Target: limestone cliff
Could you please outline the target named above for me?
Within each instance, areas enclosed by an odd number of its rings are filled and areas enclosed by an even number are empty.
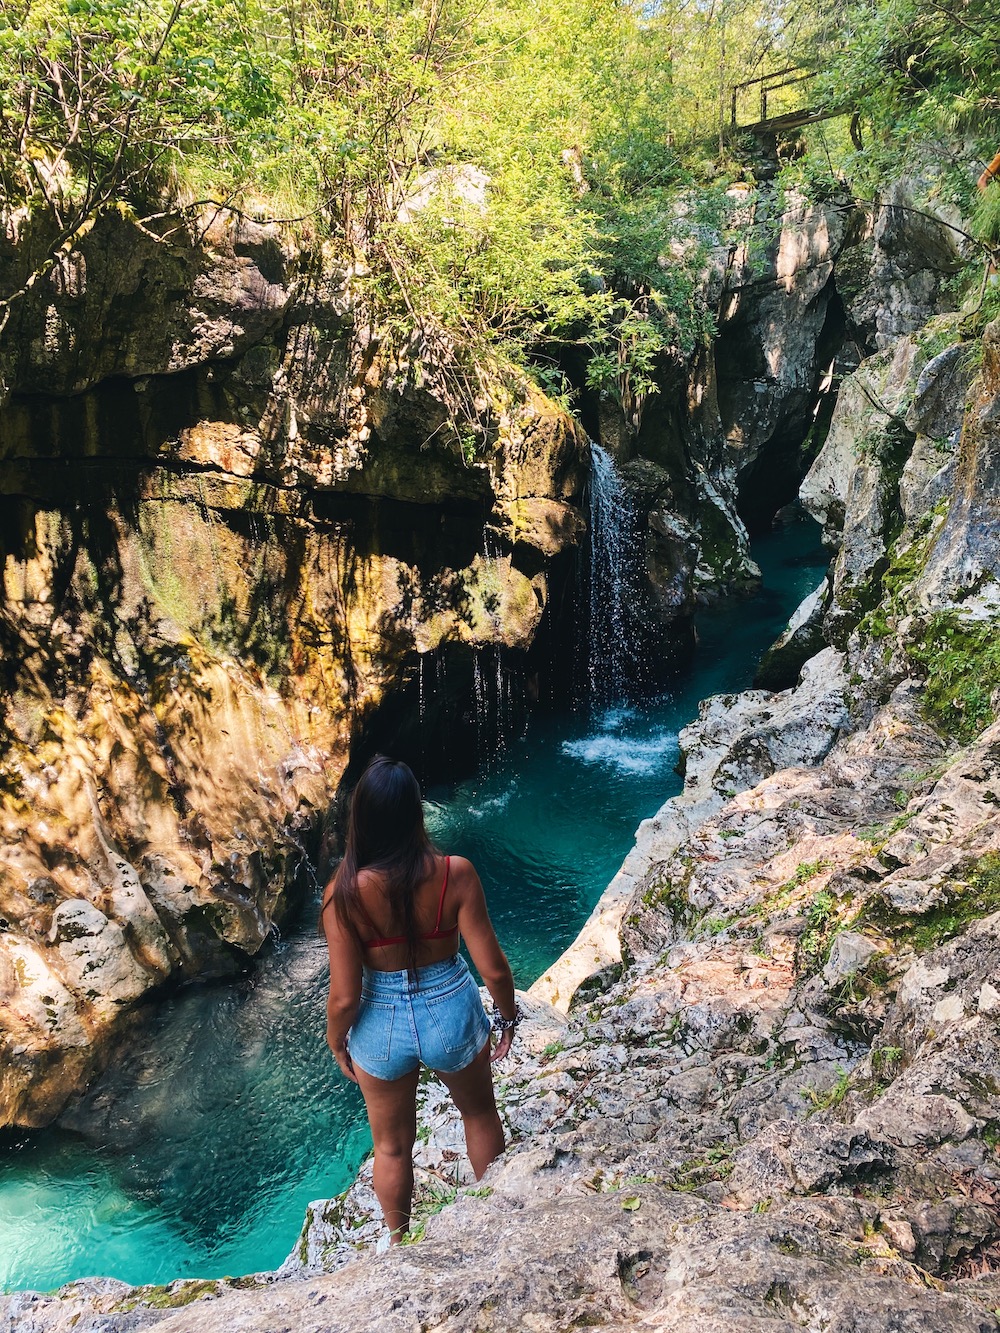
[[[826,591],[811,600],[810,616],[825,642],[792,689],[710,699],[682,737],[686,790],[646,824],[601,915],[602,935],[581,940],[585,985],[537,986],[515,1067],[499,1088],[514,1147],[477,1190],[463,1177],[454,1115],[433,1083],[423,1091],[419,1241],[388,1254],[367,1253],[382,1232],[366,1172],[343,1198],[313,1205],[301,1242],[279,1275],[262,1275],[245,1290],[224,1283],[144,1292],[113,1283],[81,1284],[57,1297],[13,1296],[4,1307],[22,1333],[68,1328],[97,1333],[156,1325],[166,1333],[232,1330],[545,1330],[587,1326],[703,1333],[732,1328],[851,1333],[996,1333],[1000,1326],[1000,1180],[997,1139],[1000,1080],[1000,824],[1000,668],[995,636],[1000,580],[996,471],[1000,450],[1000,327],[940,321],[908,331],[861,363],[840,394],[828,439],[803,487],[803,500],[823,518],[837,555]],[[442,1176],[455,1202],[442,1209]]]
[[[519,1150],[491,1174],[489,1201],[470,1188],[455,1208],[427,1221],[427,1237],[414,1252],[348,1264],[341,1272],[248,1297],[225,1296],[219,1308],[249,1331],[294,1310],[310,1329],[345,1328],[349,1301],[372,1311],[369,1327],[406,1328],[405,1318],[456,1329],[600,1326],[707,1333],[722,1327],[944,1333],[1000,1329],[1000,1164],[997,1159],[1000,884],[1000,721],[995,631],[1000,570],[994,476],[1000,384],[1000,327],[962,343],[954,323],[936,323],[862,364],[843,392],[827,445],[803,489],[808,504],[830,495],[831,535],[839,543],[825,619],[830,645],[808,662],[794,690],[711,699],[681,739],[687,762],[685,792],[645,825],[602,916],[620,919],[620,952],[575,993],[565,1025],[540,1007],[504,1103]],[[372,1214],[364,1181],[334,1207],[316,1208],[291,1268],[313,1274],[351,1259],[352,1226]],[[424,1108],[438,1150],[422,1163],[433,1175],[449,1169],[453,1143],[433,1096]],[[861,416],[856,393],[875,382],[882,391]],[[593,937],[580,943],[592,967]]]
[[[351,754],[382,744],[413,751],[418,699],[429,710],[418,746],[433,764],[445,716],[452,759],[470,709],[475,654],[491,652],[502,670],[566,677],[567,625],[553,625],[552,582],[566,588],[579,535],[587,446],[576,424],[515,373],[472,365],[462,348],[444,365],[416,340],[390,351],[366,320],[353,275],[277,228],[216,212],[195,227],[168,216],[144,228],[111,210],[12,309],[0,342],[0,505],[3,509],[2,848],[0,872],[0,1123],[43,1124],[101,1067],[113,1036],[138,1002],[182,978],[230,971],[259,949],[309,876],[318,822]],[[689,633],[693,604],[754,578],[741,512],[761,518],[760,475],[791,485],[801,471],[801,444],[837,379],[826,362],[877,336],[844,319],[841,287],[869,291],[888,234],[898,255],[909,214],[894,228],[793,200],[783,213],[764,195],[747,214],[771,239],[762,248],[717,246],[705,280],[721,315],[719,342],[646,405],[639,431],[630,433],[607,403],[582,405],[617,453],[638,512],[636,630],[657,683]],[[17,291],[44,248],[38,222],[14,221],[0,244],[0,287]],[[922,272],[909,307],[934,298],[947,242],[941,239]],[[875,305],[880,337],[893,328],[892,300]],[[546,635],[557,649],[531,655]]]
[[[451,662],[458,690],[477,652],[508,653],[524,664],[546,615],[552,569],[579,538],[587,443],[573,421],[515,375],[481,374],[473,417],[456,419],[448,367],[427,367],[417,345],[391,357],[360,318],[349,276],[272,228],[217,214],[193,232],[168,218],[153,232],[110,212],[14,311],[0,342],[0,497],[3,557],[0,800],[0,1124],[44,1125],[98,1071],[133,1007],[171,982],[241,967],[303,891],[317,849],[319,817],[336,790],[351,748],[387,697],[415,696],[418,662],[428,654]],[[0,282],[14,290],[33,256],[28,232],[0,248]]]
[[[275,228],[220,212],[192,227],[168,216],[145,228],[112,210],[12,310],[0,341],[0,502],[4,515],[2,812],[4,840],[0,869],[0,1123],[44,1124],[101,1065],[113,1035],[138,1001],[180,978],[231,969],[259,948],[308,875],[308,845],[355,742],[360,752],[388,742],[405,751],[426,660],[450,671],[448,690],[435,691],[426,730],[434,749],[434,714],[462,719],[472,697],[473,655],[486,649],[534,675],[531,645],[552,631],[551,583],[569,578],[566,554],[580,538],[586,445],[578,427],[517,375],[470,365],[462,349],[444,366],[416,340],[391,352],[365,320],[353,276]],[[693,604],[754,578],[743,522],[769,519],[782,495],[762,499],[762,476],[787,488],[800,475],[803,443],[836,383],[836,366],[895,331],[936,295],[952,253],[941,227],[923,221],[918,257],[899,278],[911,214],[887,207],[870,219],[792,199],[782,213],[766,194],[747,205],[749,232],[771,240],[716,249],[705,280],[721,315],[718,343],[650,401],[635,431],[605,403],[583,407],[616,450],[637,507],[637,634],[648,637],[651,680],[660,681],[689,629]],[[18,221],[0,242],[0,287],[17,291],[44,249],[37,222]]]
[[[686,366],[664,369],[659,388],[630,419],[611,402],[582,393],[581,413],[594,437],[617,457],[632,493],[648,595],[644,614],[681,628],[695,604],[747,585],[758,573],[748,553],[748,531],[766,530],[777,510],[795,498],[799,482],[825,438],[842,382],[862,361],[921,329],[934,314],[950,307],[946,282],[960,264],[958,219],[928,211],[921,203],[928,182],[898,182],[871,208],[846,199],[814,204],[769,185],[732,187],[729,233],[710,236],[702,296],[716,316],[718,332],[710,347],[699,349]]]

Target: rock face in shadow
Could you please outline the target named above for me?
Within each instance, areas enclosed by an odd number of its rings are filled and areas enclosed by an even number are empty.
[[[796,497],[800,480],[826,439],[832,414],[843,436],[853,391],[838,392],[862,360],[882,351],[893,357],[900,338],[913,339],[934,314],[949,307],[946,282],[960,264],[958,217],[935,212],[928,181],[897,182],[876,204],[865,208],[846,198],[811,204],[795,192],[735,185],[730,191],[732,241],[719,238],[710,252],[703,279],[703,297],[717,318],[718,332],[710,347],[699,349],[686,364],[662,368],[659,391],[635,406],[630,417],[606,398],[583,407],[598,440],[625,466],[645,470],[638,526],[652,589],[670,589],[655,613],[676,621],[690,614],[693,605],[747,585],[759,574],[748,553],[748,533],[767,528],[778,511]],[[883,379],[883,370],[869,362],[868,374]],[[856,410],[863,415],[872,404],[859,398]],[[936,428],[923,433],[939,440]]]
[[[804,665],[823,649],[826,642],[823,631],[823,621],[830,590],[828,578],[824,578],[820,585],[799,605],[782,634],[761,658],[753,682],[755,687],[772,690],[780,690],[794,686]]]
[[[925,326],[932,314],[954,307],[945,284],[961,265],[964,231],[958,211],[927,200],[936,193],[929,180],[906,179],[893,183],[872,210],[853,219],[851,241],[854,252],[849,262],[842,264],[839,280],[848,318],[866,352],[882,350]]]
[[[764,190],[748,207],[748,240],[727,255],[720,299],[720,330],[712,355],[718,422],[741,514],[753,530],[769,523],[776,509],[794,499],[806,440],[832,395],[835,359],[844,352],[847,335],[835,274],[847,235],[848,213],[834,205],[811,205],[794,193],[785,196],[783,207]],[[704,412],[702,429],[712,428],[711,416]]]
[[[154,236],[111,213],[101,218],[72,255],[17,304],[0,343],[0,509],[3,513],[2,692],[4,739],[0,760],[0,1124],[46,1124],[104,1063],[135,1005],[171,983],[242,968],[309,886],[323,812],[337,788],[353,741],[386,698],[414,689],[422,656],[453,657],[471,682],[476,652],[507,653],[523,663],[545,620],[552,574],[579,540],[587,445],[573,421],[515,376],[482,371],[476,417],[459,424],[447,377],[421,369],[420,348],[391,357],[356,326],[350,280],[322,255],[297,252],[279,231],[217,215],[195,236],[168,219]],[[0,272],[12,286],[33,256],[31,236],[0,254]]]
[[[811,205],[795,194],[782,201],[769,186],[754,194],[735,187],[731,192],[734,231],[743,239],[731,243],[718,237],[709,252],[703,279],[703,300],[717,314],[718,334],[710,346],[698,349],[686,364],[661,367],[659,391],[636,405],[630,418],[606,396],[596,404],[583,395],[583,412],[596,436],[631,480],[653,613],[668,623],[689,617],[694,606],[751,585],[760,575],[749,553],[749,531],[767,528],[779,508],[793,500],[804,468],[806,442],[818,420],[824,428],[836,385],[835,362],[849,341],[834,275],[848,230],[843,207]],[[856,364],[857,350],[847,349],[848,364]]]

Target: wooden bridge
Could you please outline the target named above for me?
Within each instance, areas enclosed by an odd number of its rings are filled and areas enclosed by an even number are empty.
[[[790,96],[785,91],[808,83],[816,77],[816,71],[801,67],[792,66],[743,81],[732,86],[730,127],[732,131],[743,131],[760,134],[790,131],[805,125],[843,114],[843,109],[820,108],[803,105],[804,97]],[[740,119],[752,115],[754,119]]]

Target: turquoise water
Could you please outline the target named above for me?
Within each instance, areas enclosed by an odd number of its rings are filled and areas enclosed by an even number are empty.
[[[345,1189],[370,1145],[360,1095],[339,1077],[323,1042],[325,952],[308,919],[275,946],[250,976],[232,985],[189,987],[162,1006],[118,1068],[103,1079],[74,1116],[75,1128],[9,1137],[0,1146],[0,1287],[49,1289],[74,1278],[108,1274],[136,1284],[273,1269],[285,1258],[296,1240],[308,1202]],[[631,845],[636,824],[679,790],[677,735],[704,696],[748,687],[758,658],[826,567],[813,524],[801,521],[754,544],[765,579],[761,592],[702,614],[695,665],[671,693],[640,708],[619,706],[595,714],[540,718],[476,779],[428,792],[428,821],[440,845],[473,858],[486,887],[495,924],[522,986],[527,985],[570,943]]]
[[[781,632],[794,608],[819,583],[830,559],[820,546],[816,524],[804,518],[756,540],[752,551],[764,575],[761,589],[751,596],[732,599],[702,612],[698,620],[698,645],[692,667],[667,695],[639,706],[618,705],[594,712],[534,719],[526,737],[515,743],[482,775],[447,788],[428,790],[428,824],[440,846],[462,852],[475,862],[486,888],[493,920],[521,986],[529,985],[569,945],[631,847],[636,826],[680,790],[678,732],[696,716],[700,699],[750,687],[759,657]]]

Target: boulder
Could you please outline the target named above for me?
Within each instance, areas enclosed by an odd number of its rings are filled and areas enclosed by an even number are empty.
[[[754,688],[779,691],[794,686],[802,666],[826,646],[823,628],[830,592],[830,580],[826,576],[816,589],[803,600],[790,619],[787,627],[775,642],[763,654],[754,677]]]

